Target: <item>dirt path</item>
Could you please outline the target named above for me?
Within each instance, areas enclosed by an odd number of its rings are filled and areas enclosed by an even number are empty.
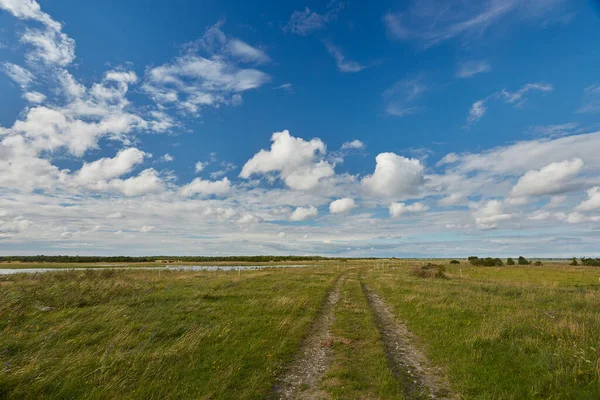
[[[273,397],[277,399],[304,399],[308,400],[329,399],[329,394],[317,388],[317,384],[329,365],[329,343],[331,342],[330,331],[334,318],[334,306],[339,301],[341,288],[345,275],[340,275],[329,293],[322,309],[313,323],[310,333],[303,342],[298,355],[294,361],[279,379],[273,390]]]
[[[381,332],[389,363],[394,374],[402,383],[405,388],[407,397],[411,399],[457,399],[458,397],[451,392],[450,387],[441,369],[433,367],[426,357],[415,345],[415,339],[405,325],[396,319],[390,309],[379,296],[372,292],[365,284],[361,283],[369,304],[376,318],[377,324]]]

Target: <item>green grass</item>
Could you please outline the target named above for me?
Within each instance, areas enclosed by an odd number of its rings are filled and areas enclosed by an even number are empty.
[[[410,275],[410,266],[420,262],[406,262],[382,270],[369,268],[366,277],[368,284],[379,292],[418,337],[431,360],[447,369],[453,389],[467,399],[596,399],[600,398],[600,284],[598,280],[600,269],[568,266],[557,264],[540,267],[492,267],[448,266],[449,279],[420,278]],[[462,267],[463,279],[459,276]]]
[[[341,288],[340,299],[335,308],[335,319],[332,329],[332,362],[329,370],[324,377],[322,388],[331,394],[334,399],[342,399],[379,398],[390,399],[403,399],[401,385],[394,377],[388,365],[383,344],[380,339],[380,333],[376,326],[365,296],[360,285],[357,272],[351,272],[345,279]]]
[[[290,361],[335,276],[332,272],[311,268],[269,271],[244,271],[239,278],[237,272],[210,273],[136,271],[91,271],[3,277],[0,285],[0,398],[36,399],[43,398],[96,398],[103,399],[126,398],[263,398],[268,393],[282,365]]]
[[[360,286],[359,276],[386,301],[417,338],[418,344],[433,363],[446,371],[453,390],[464,399],[599,399],[600,391],[600,268],[568,266],[564,263],[548,262],[543,267],[474,267],[467,264],[451,265],[446,261],[431,260],[446,265],[448,279],[422,278],[410,274],[412,268],[428,261],[393,260],[383,261],[324,262],[315,267],[233,272],[189,272],[133,270],[79,271],[0,277],[0,398],[26,399],[63,398],[109,399],[128,398],[260,399],[268,396],[278,375],[291,362],[337,275],[348,269],[332,327],[331,364],[318,386],[337,399],[377,398],[386,399],[402,398],[402,388],[390,371],[379,332]]]

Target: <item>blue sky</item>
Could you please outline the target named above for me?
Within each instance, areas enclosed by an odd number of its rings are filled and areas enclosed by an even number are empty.
[[[315,254],[345,256],[466,256],[470,255],[597,256],[600,231],[600,77],[600,6],[594,1],[537,0],[472,2],[423,0],[368,3],[359,1],[217,2],[112,1],[95,4],[72,1],[0,0],[0,252],[6,254]]]

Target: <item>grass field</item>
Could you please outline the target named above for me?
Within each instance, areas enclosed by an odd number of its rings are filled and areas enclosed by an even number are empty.
[[[600,267],[571,267],[564,263],[547,263],[540,267],[474,267],[467,264],[451,265],[446,261],[432,261],[446,266],[446,278],[430,278],[413,275],[413,268],[427,262],[410,260],[322,262],[310,267],[253,271],[210,272],[127,270],[76,271],[0,277],[0,398],[30,399],[96,398],[100,399],[135,398],[255,399],[272,397],[277,378],[291,366],[302,342],[312,335],[313,324],[341,274],[337,303],[331,309],[330,338],[323,345],[327,350],[327,364],[316,383],[321,397],[334,399],[411,398],[402,379],[398,379],[373,310],[362,287],[368,286],[412,333],[415,346],[446,376],[455,399],[599,399],[600,391]],[[291,397],[303,398],[300,392]]]

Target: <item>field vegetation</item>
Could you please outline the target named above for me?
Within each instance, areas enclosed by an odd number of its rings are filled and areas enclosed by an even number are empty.
[[[290,397],[352,399],[360,398],[409,399],[424,391],[429,378],[421,370],[435,371],[450,384],[448,398],[481,399],[600,399],[600,270],[594,266],[544,260],[544,264],[502,265],[488,266],[442,260],[387,260],[325,260],[308,262],[309,267],[237,271],[93,270],[0,276],[0,398],[25,399],[95,398],[100,399],[134,398],[273,399],[278,379],[296,363],[299,350],[314,333],[316,320],[327,310],[327,339],[319,342],[327,352],[324,367],[310,373],[319,378]],[[389,334],[399,328],[388,320],[392,318],[411,333],[397,352]],[[427,359],[416,363],[407,356],[413,350]],[[323,308],[335,287],[336,301],[331,307]],[[413,379],[424,387],[411,387]],[[381,307],[390,312],[387,318]]]

